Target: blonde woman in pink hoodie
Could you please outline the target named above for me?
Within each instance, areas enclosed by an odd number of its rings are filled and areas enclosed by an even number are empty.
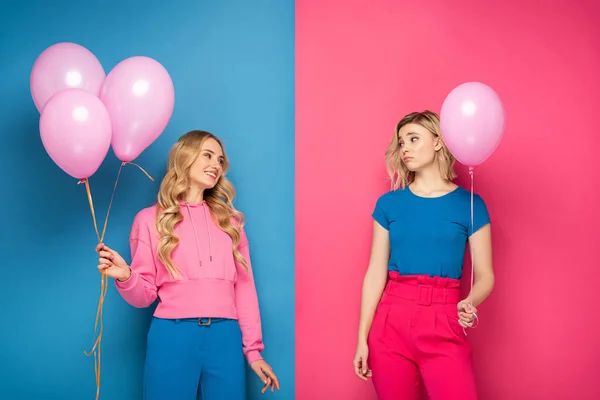
[[[245,400],[245,360],[264,383],[262,391],[279,389],[279,382],[271,367],[264,361],[260,353],[264,349],[259,308],[250,260],[248,240],[244,230],[244,216],[231,205],[236,190],[225,176],[229,163],[221,141],[206,131],[192,131],[183,135],[170,151],[167,172],[161,184],[157,205],[139,211],[134,220],[130,238],[132,260],[130,265],[115,251],[100,243],[96,249],[99,255],[98,269],[114,279],[119,293],[133,307],[146,308],[159,299],[148,335],[144,376],[144,400],[224,399]]]

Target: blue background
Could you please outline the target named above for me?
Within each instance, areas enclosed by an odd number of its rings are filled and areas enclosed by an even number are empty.
[[[129,257],[128,238],[131,221],[138,210],[154,203],[169,149],[179,136],[190,129],[207,129],[223,139],[232,163],[230,177],[238,191],[236,206],[246,214],[261,309],[266,350],[263,354],[280,378],[283,390],[266,398],[294,398],[294,5],[292,0],[251,1],[174,1],[170,7],[167,1],[32,1],[4,2],[0,16],[0,147],[3,223],[1,235],[3,257],[0,290],[3,308],[0,321],[0,399],[94,399],[95,393],[94,359],[83,354],[93,345],[93,326],[101,283],[94,248],[96,241],[84,187],[59,169],[50,159],[41,145],[38,126],[39,116],[29,93],[29,74],[36,57],[49,45],[68,40],[85,46],[97,56],[107,72],[120,61],[135,54],[153,57],[165,66],[173,78],[176,96],[174,114],[164,134],[136,160],[157,180],[153,183],[132,165],[124,169],[110,217],[105,243]],[[101,399],[141,399],[142,369],[147,329],[153,309],[134,309],[121,299],[111,281],[104,309],[105,330],[102,345]],[[100,225],[105,214],[119,163],[111,150],[101,168],[90,180]],[[248,390],[251,399],[262,397],[258,378],[249,372]]]

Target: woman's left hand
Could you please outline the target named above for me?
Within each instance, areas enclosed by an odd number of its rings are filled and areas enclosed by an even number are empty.
[[[466,299],[457,304],[458,312],[458,320],[460,325],[464,328],[472,327],[477,311],[477,309],[471,304],[470,300]]]
[[[261,392],[263,395],[270,385],[272,393],[275,389],[280,390],[279,382],[277,377],[270,366],[262,359],[253,362],[249,365],[252,369],[259,377],[264,384],[264,386]]]

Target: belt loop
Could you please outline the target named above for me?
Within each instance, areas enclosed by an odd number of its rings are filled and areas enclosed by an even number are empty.
[[[418,290],[417,291],[417,302],[418,304],[427,306],[431,305],[432,301],[432,297],[433,287],[429,285],[424,285],[420,284],[418,285],[417,286]]]
[[[179,324],[180,323],[180,319],[176,319],[174,320],[176,324]]]

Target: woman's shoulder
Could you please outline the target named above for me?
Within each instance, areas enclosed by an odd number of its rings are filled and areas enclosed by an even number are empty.
[[[400,198],[401,198],[407,194],[407,188],[399,188],[394,190],[390,190],[380,195],[377,199],[377,203],[382,204],[386,204],[390,202],[393,202]]]
[[[468,200],[470,201],[471,194],[471,190],[469,189],[464,188],[461,186],[457,185],[457,187],[454,192],[456,193],[461,200]],[[473,195],[474,201],[483,201],[483,197],[479,194],[477,192],[473,192]]]
[[[136,215],[134,219],[134,224],[143,224],[154,225],[156,220],[157,208],[157,204],[141,209]]]

